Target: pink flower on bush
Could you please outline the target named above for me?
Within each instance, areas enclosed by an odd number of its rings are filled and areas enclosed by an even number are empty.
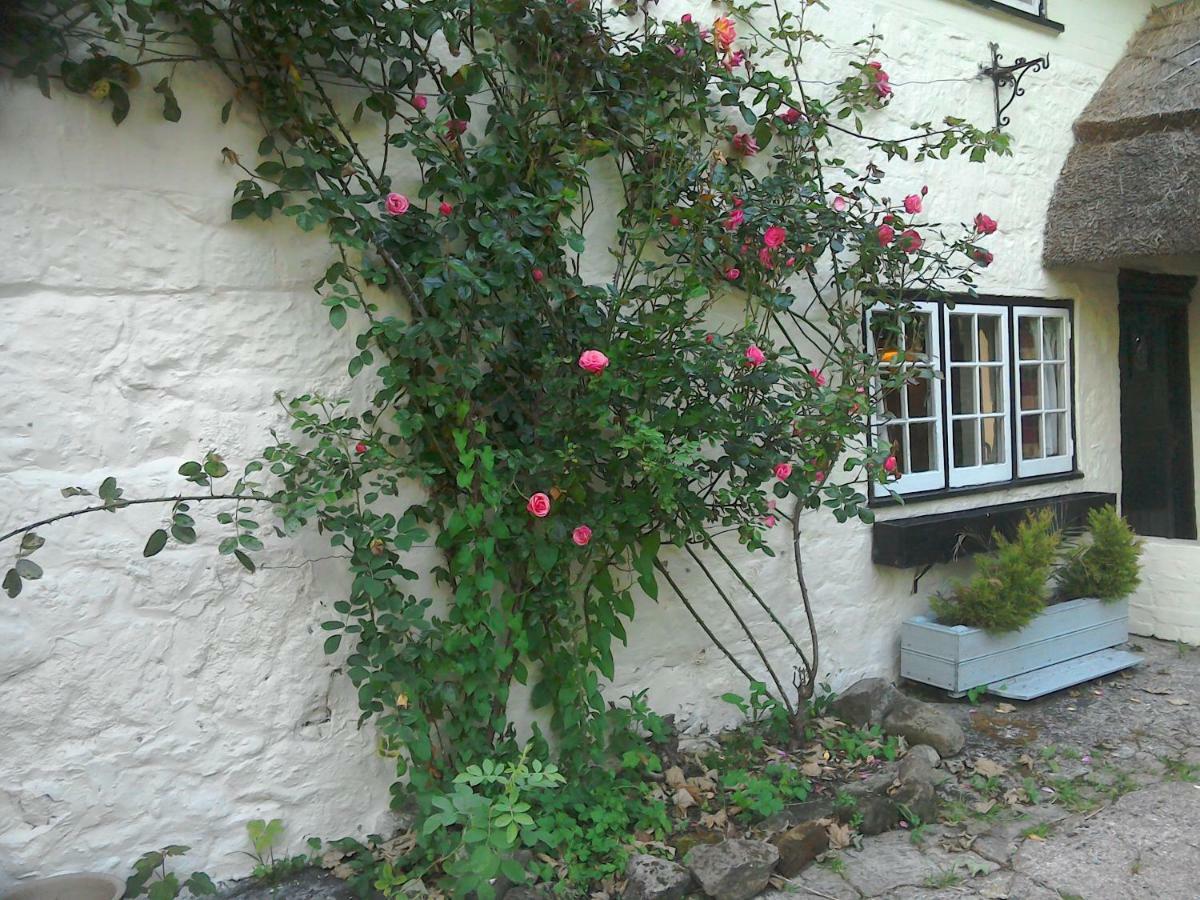
[[[538,518],[544,518],[549,514],[551,503],[549,496],[542,492],[537,492],[530,496],[527,503],[526,508],[529,513]]]
[[[730,267],[724,272],[725,278],[729,281],[736,281],[741,275],[740,269],[736,267]]]
[[[750,157],[756,154],[759,150],[759,146],[752,134],[744,132],[736,134],[732,140],[732,144],[735,151],[745,157]]]
[[[759,263],[769,270],[774,267],[770,249],[763,247],[758,252]]]
[[[824,471],[817,471],[814,476],[814,483],[821,484],[825,480],[826,474]]]
[[[739,50],[727,55],[723,63],[724,68],[731,73],[735,68],[746,63],[746,56],[744,50]]]
[[[737,35],[735,23],[732,19],[723,16],[718,18],[713,22],[712,29],[712,33],[717,47],[723,51],[727,51],[736,39]]]
[[[903,252],[911,254],[917,252],[923,245],[923,240],[918,231],[911,228],[901,232],[898,241],[898,246]]]
[[[835,197],[831,204],[833,209],[838,212],[844,212],[847,208],[847,202],[845,198],[839,195],[840,196]]]
[[[773,515],[767,515],[762,520],[764,525],[768,528],[773,528],[777,523],[777,518]]]
[[[765,355],[761,349],[756,345],[752,344],[745,350],[745,357],[748,366],[754,368],[763,364],[766,359]]]
[[[385,206],[386,210],[390,215],[397,216],[405,214],[410,209],[410,202],[407,197],[401,194],[393,192],[388,194],[385,201]]]
[[[922,197],[917,194],[905,196],[903,203],[905,211],[910,214],[920,213],[922,209]]]
[[[706,334],[705,341],[707,344],[711,344],[715,341],[715,337],[712,333]]]
[[[889,97],[893,94],[893,90],[890,84],[889,76],[880,63],[876,61],[868,62],[868,67],[872,70],[871,75],[873,87],[877,95],[880,99],[885,99]]]
[[[766,247],[773,249],[779,248],[786,241],[786,230],[780,226],[776,225],[767,228],[764,234],[763,242]]]
[[[979,234],[989,235],[993,233],[997,230],[997,222],[986,214],[978,213],[974,220],[975,229]]]
[[[412,105],[419,111],[425,110],[428,104],[428,98],[422,94],[416,94],[412,101]]]
[[[592,374],[599,374],[608,366],[610,361],[606,355],[598,350],[590,349],[582,352],[578,360],[578,366],[582,369]]]
[[[439,210],[442,215],[447,216],[451,215],[453,211],[453,207],[448,201],[442,201],[439,206]]]
[[[358,442],[355,446],[355,453],[360,455],[366,453],[368,449],[367,445],[363,442]]]
[[[745,215],[742,209],[735,209],[731,211],[725,224],[725,228],[730,231],[734,231],[743,224]]]
[[[983,267],[989,266],[994,261],[994,255],[990,252],[981,248],[975,248],[971,254],[971,258],[977,263]]]
[[[592,535],[592,530],[586,525],[579,525],[572,531],[572,541],[579,546],[585,546],[590,542]]]
[[[895,240],[895,230],[891,225],[883,224],[877,228],[877,236],[879,243],[883,246],[888,246]]]
[[[468,127],[468,121],[461,119],[451,119],[447,126],[447,136],[451,139],[455,139],[466,131]]]
[[[788,462],[784,461],[776,464],[773,470],[776,478],[780,481],[785,481],[792,475],[792,465]]]
[[[898,464],[895,455],[889,455],[885,460],[883,465],[884,471],[890,475],[895,475],[898,470]]]
[[[780,116],[784,122],[790,125],[796,124],[801,119],[801,113],[799,109],[789,106]]]
[[[809,369],[809,373],[819,387],[825,387],[828,383],[827,379],[823,372],[819,369],[814,367]]]
[[[681,23],[686,25],[693,23],[693,18],[692,14],[688,13],[681,16]]]
[[[533,280],[537,283],[541,283],[544,279],[545,276],[543,271],[539,268],[534,268],[531,273]]]

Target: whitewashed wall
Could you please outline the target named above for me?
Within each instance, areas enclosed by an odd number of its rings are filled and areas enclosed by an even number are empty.
[[[219,158],[222,145],[251,156],[257,140],[251,127],[217,121],[225,95],[217,80],[182,86],[183,122],[165,125],[147,101],[117,130],[103,108],[77,96],[45,101],[30,84],[0,84],[0,497],[0,529],[65,508],[58,489],[115,474],[138,494],[167,487],[180,461],[219,446],[233,463],[252,455],[282,418],[271,402],[274,391],[344,393],[351,340],[330,330],[309,286],[329,258],[323,240],[306,240],[287,225],[228,221],[232,174]],[[86,867],[122,873],[141,851],[172,841],[195,847],[187,862],[222,876],[243,872],[244,821],[281,815],[294,847],[308,834],[333,837],[385,829],[391,766],[373,754],[371,734],[356,731],[354,696],[323,656],[314,625],[345,586],[318,538],[276,546],[269,568],[249,578],[203,543],[144,561],[138,552],[158,513],[132,509],[113,516],[76,520],[46,531],[46,578],[16,600],[0,602],[0,880]],[[1007,57],[1053,54],[1052,71],[1028,76],[1028,93],[1012,110],[1015,157],[985,167],[956,161],[926,168],[892,166],[895,197],[929,183],[928,213],[945,222],[968,221],[982,209],[1001,222],[983,289],[1007,294],[1077,299],[1080,463],[1088,476],[1065,489],[1118,489],[1115,287],[1111,275],[1057,281],[1039,267],[1043,215],[1055,177],[1071,143],[1070,126],[1150,7],[1148,0],[1052,1],[1052,14],[1068,26],[1062,36],[956,0],[915,0],[904,5],[843,0],[812,20],[834,40],[835,50],[813,58],[813,80],[840,79],[850,43],[872,22],[882,34],[897,99],[872,125],[880,133],[950,113],[991,121],[991,83],[972,79],[995,39]],[[897,659],[897,625],[952,573],[935,570],[912,595],[910,573],[871,566],[869,528],[811,516],[804,549],[824,645],[823,674],[835,687],[865,673],[892,673]],[[718,694],[743,686],[666,591],[658,605],[644,603],[612,694],[648,688],[653,703],[691,728],[729,721]],[[783,529],[776,559],[751,560],[746,571],[791,624],[802,625]],[[1062,485],[920,505],[921,513],[1063,491]],[[689,11],[682,3],[663,3],[663,16]],[[673,565],[689,585],[698,583],[680,559]],[[777,659],[787,662],[781,640],[767,640]]]

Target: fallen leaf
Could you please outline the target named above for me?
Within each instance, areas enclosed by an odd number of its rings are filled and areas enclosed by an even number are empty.
[[[672,801],[679,812],[683,813],[689,808],[696,805],[696,801],[689,790],[684,786],[677,789],[672,797]]]
[[[1027,839],[1039,842],[1044,842],[1045,838],[1035,833],[1030,834],[1026,835]]]
[[[811,778],[819,777],[823,773],[823,768],[819,763],[813,762],[809,762],[803,764],[800,768],[800,772],[804,777]]]
[[[972,806],[973,810],[981,815],[990,812],[996,805],[996,801],[989,799],[976,802]]]
[[[1172,693],[1171,689],[1154,687],[1141,687],[1140,690],[1146,693],[1154,695],[1167,695]]]
[[[1002,714],[1013,713],[1011,712],[1017,711],[1015,705],[1008,703],[999,703],[995,708],[995,712]]]
[[[831,822],[827,827],[827,833],[829,837],[830,847],[833,849],[843,849],[850,846],[852,842],[852,831],[849,826],[834,822]]]
[[[1007,770],[1001,765],[991,760],[984,758],[978,758],[973,765],[973,770],[978,774],[985,778],[996,777],[1006,774]]]
[[[685,783],[686,779],[684,774],[681,768],[677,766],[673,766],[664,771],[664,777],[667,784],[673,788],[679,788]]]
[[[725,810],[719,810],[714,813],[705,813],[700,816],[698,824],[702,828],[706,828],[716,830],[724,830],[727,825],[727,816]]]
[[[1032,769],[1035,765],[1034,759],[1028,754],[1022,754],[1017,759],[1018,764]]]
[[[1171,698],[1167,701],[1170,705],[1177,706],[1183,706],[1190,705],[1188,700],[1180,698]]]

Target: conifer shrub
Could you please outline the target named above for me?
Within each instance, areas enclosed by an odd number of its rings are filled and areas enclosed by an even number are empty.
[[[991,632],[1006,632],[1022,628],[1044,609],[1051,575],[1061,544],[1061,537],[1052,510],[1046,509],[1029,515],[1018,527],[1017,534],[1010,540],[998,532],[993,533],[995,551],[977,558],[977,572],[970,581],[956,585],[948,595],[935,595],[932,601],[933,610],[942,622],[983,628]]]
[[[1055,575],[1057,596],[1063,600],[1094,596],[1108,603],[1128,596],[1140,583],[1140,558],[1142,543],[1135,535],[1128,523],[1111,504],[1089,512],[1088,525],[1090,540],[1073,549],[1066,563]]]

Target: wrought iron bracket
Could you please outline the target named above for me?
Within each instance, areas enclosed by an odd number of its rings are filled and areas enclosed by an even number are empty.
[[[993,83],[995,103],[996,129],[1001,130],[1011,122],[1010,118],[1004,114],[1017,97],[1024,96],[1025,90],[1021,85],[1021,81],[1028,72],[1037,72],[1050,68],[1049,54],[1032,60],[1020,56],[1011,64],[1005,65],[1001,62],[1003,58],[996,43],[992,42],[989,46],[991,53],[991,65],[981,66],[981,76],[989,78]],[[1011,88],[1006,100],[1002,101],[1002,90]]]

